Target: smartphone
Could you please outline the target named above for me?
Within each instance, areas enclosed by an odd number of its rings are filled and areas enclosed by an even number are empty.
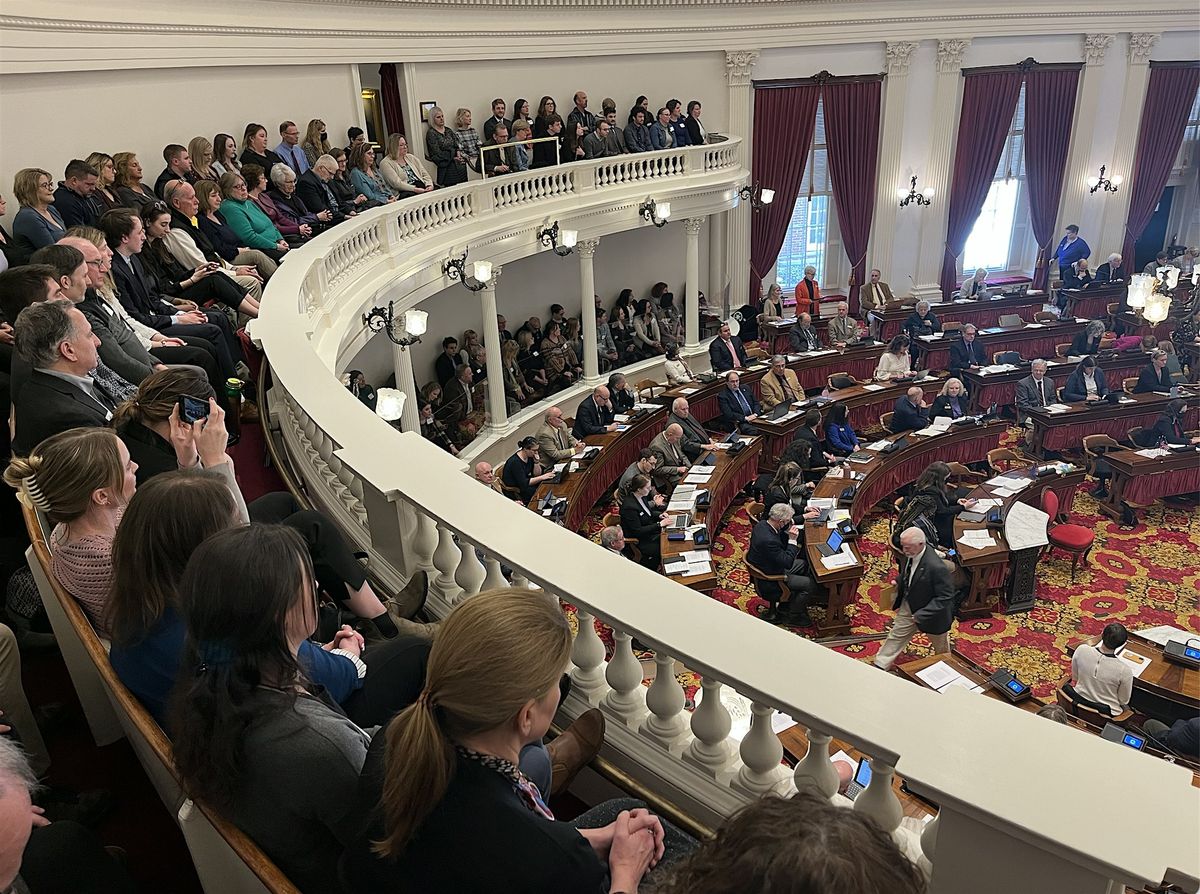
[[[207,418],[210,412],[210,407],[208,401],[199,399],[186,395],[180,395],[178,401],[180,419],[188,424],[193,424]]]

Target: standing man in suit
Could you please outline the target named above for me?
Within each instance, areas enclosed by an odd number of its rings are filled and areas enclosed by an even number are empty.
[[[922,429],[929,425],[929,415],[922,388],[914,385],[909,388],[904,396],[898,399],[895,406],[890,428],[892,432],[897,434]]]
[[[726,376],[726,387],[719,392],[718,399],[722,419],[736,431],[746,434],[757,434],[757,430],[752,423],[759,417],[760,405],[749,389],[740,385],[740,375],[735,371],[730,371]]]
[[[962,327],[962,337],[960,341],[952,342],[950,350],[950,372],[956,377],[968,370],[976,370],[989,364],[984,348],[976,341],[977,329],[974,324],[968,323]]]
[[[1173,385],[1170,374],[1167,368],[1167,353],[1162,350],[1156,350],[1151,353],[1150,364],[1142,369],[1134,389],[1134,393],[1169,392]]]
[[[789,348],[796,353],[804,353],[821,349],[822,345],[819,333],[813,328],[811,314],[803,312],[798,315],[796,323],[789,333]]]
[[[604,384],[594,388],[592,395],[584,400],[577,409],[572,432],[576,438],[582,439],[593,435],[615,432],[618,426],[614,419],[615,413],[608,388]]]
[[[713,449],[713,441],[704,428],[690,413],[690,406],[686,398],[678,397],[672,403],[671,411],[667,422],[679,425],[683,433],[682,448],[684,453],[690,461],[695,462],[704,451]]]
[[[783,403],[789,403],[803,399],[805,395],[795,372],[787,368],[784,355],[776,355],[772,357],[770,370],[763,377],[760,383],[761,397],[761,407],[763,411],[768,411]]]
[[[723,323],[720,329],[718,337],[710,344],[709,351],[711,367],[714,373],[723,373],[733,369],[744,368],[747,362],[747,353],[739,337],[733,336],[728,323]]]
[[[584,450],[586,446],[583,441],[578,440],[567,428],[560,408],[555,406],[548,409],[544,416],[544,423],[536,435],[540,462],[544,468],[551,468],[557,463],[567,461]]]
[[[807,603],[811,597],[814,586],[800,543],[800,528],[794,521],[795,510],[787,501],[773,505],[767,516],[756,524],[752,532],[746,562],[766,575],[785,575],[791,598],[786,614],[782,614],[778,602],[782,591],[775,581],[755,581],[756,592],[770,603],[769,621],[794,626],[811,626],[813,622],[807,611]]]
[[[887,639],[874,659],[875,666],[888,671],[917,631],[927,634],[935,654],[950,652],[949,631],[952,625],[955,608],[955,589],[950,571],[936,551],[927,547],[925,534],[920,528],[910,527],[900,534],[900,543],[905,559],[899,571],[893,605],[896,615]]]
[[[859,296],[860,306],[868,327],[872,339],[879,340],[880,328],[880,322],[876,312],[883,310],[885,306],[895,300],[889,285],[881,280],[881,271],[877,268],[870,271],[869,282],[861,287]]]
[[[1060,280],[1066,281],[1067,277],[1067,270],[1079,260],[1090,257],[1091,250],[1087,243],[1079,237],[1079,227],[1075,224],[1071,224],[1066,227],[1065,234],[1055,251],[1055,257],[1059,268]]]
[[[493,100],[492,106],[492,116],[485,120],[483,124],[483,136],[485,141],[492,139],[496,129],[503,127],[507,130],[511,129],[512,121],[505,117],[506,107],[506,102],[502,99],[498,98]]]
[[[690,465],[682,449],[683,430],[678,424],[672,423],[651,441],[647,449],[656,457],[657,465],[652,471],[653,480],[658,487],[665,490],[673,489],[688,472]]]

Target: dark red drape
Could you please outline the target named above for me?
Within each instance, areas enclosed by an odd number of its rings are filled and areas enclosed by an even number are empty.
[[[860,285],[864,280],[867,248],[874,211],[880,123],[881,80],[833,83],[824,89],[824,120],[832,190],[843,243],[852,268],[849,302],[851,314],[856,312]]]
[[[1151,61],[1151,71],[1142,113],[1130,184],[1130,201],[1122,256],[1127,270],[1135,263],[1135,242],[1141,237],[1157,206],[1181,145],[1188,116],[1200,84],[1200,65],[1166,64],[1158,67]]]
[[[821,93],[820,85],[755,89],[752,176],[754,181],[775,190],[774,202],[752,215],[750,273],[748,301],[757,305],[763,277],[776,262],[793,213],[814,133],[816,110]],[[733,271],[730,280],[736,285],[745,271]],[[734,294],[731,298],[732,307],[741,306]]]
[[[385,63],[380,66],[379,72],[381,81],[381,101],[387,134],[381,135],[380,140],[382,144],[386,146],[386,137],[393,133],[406,134],[400,92],[396,72],[396,66],[392,63]]]
[[[1034,69],[1026,75],[1024,139],[1025,167],[1030,205],[1031,226],[1038,246],[1038,254],[1033,275],[1033,288],[1043,290],[1047,287],[1049,266],[1054,248],[1055,228],[1074,118],[1079,69]]]
[[[951,182],[946,243],[940,283],[944,297],[948,299],[957,286],[957,260],[986,200],[1013,118],[1021,87],[1022,73],[1014,68],[1010,71],[984,71],[964,74],[964,91]]]

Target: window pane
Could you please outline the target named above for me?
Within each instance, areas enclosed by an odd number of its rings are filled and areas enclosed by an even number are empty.
[[[797,202],[777,263],[776,280],[785,291],[792,290],[802,277],[805,266],[812,265],[820,272],[823,268],[828,232],[829,196],[817,195],[810,201],[802,196]]]
[[[1019,181],[1014,179],[1009,181],[997,180],[993,182],[982,210],[967,241],[963,255],[963,270],[968,273],[981,266],[993,272],[1007,269],[1018,194]]]

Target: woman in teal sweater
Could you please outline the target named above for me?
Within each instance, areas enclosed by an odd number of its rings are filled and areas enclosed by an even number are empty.
[[[354,146],[349,156],[348,163],[351,183],[359,193],[367,197],[367,208],[396,201],[397,193],[389,187],[378,170],[375,161],[375,153],[369,144],[363,143]]]
[[[225,173],[220,180],[220,189],[224,198],[219,209],[228,226],[236,235],[241,246],[261,250],[277,261],[290,248],[282,235],[262,210],[249,199],[246,182],[241,173]]]

